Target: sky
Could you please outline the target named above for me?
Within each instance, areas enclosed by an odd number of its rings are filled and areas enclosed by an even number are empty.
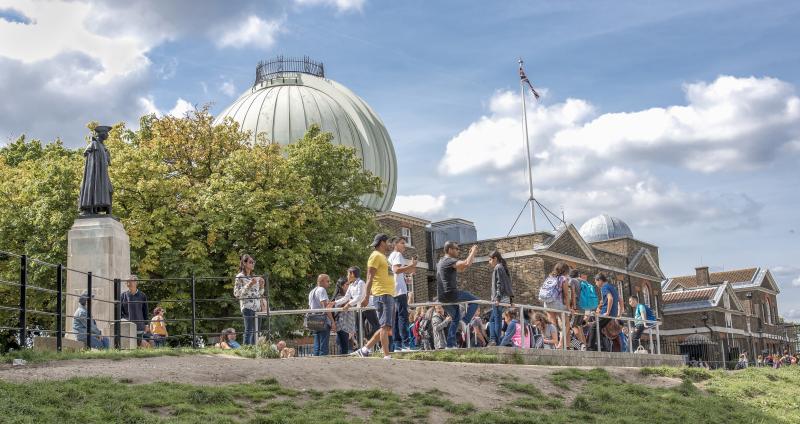
[[[47,141],[59,138],[72,147],[84,145],[88,121],[123,122],[135,129],[140,116],[149,113],[181,115],[206,103],[217,114],[253,84],[256,62],[278,55],[309,56],[325,63],[326,75],[352,89],[380,115],[393,140],[399,164],[395,210],[433,220],[458,217],[475,222],[479,238],[506,236],[528,196],[517,59],[523,57],[527,74],[543,97],[527,99],[535,198],[576,226],[603,212],[626,220],[637,238],[659,246],[661,266],[667,276],[687,275],[703,264],[715,271],[755,266],[769,267],[780,284],[779,307],[784,318],[800,321],[800,194],[800,48],[800,3],[789,1],[650,1],[536,2],[321,0],[119,2],[0,0],[0,145],[23,135]],[[511,234],[530,232],[533,227],[525,212]],[[540,214],[538,229],[552,229]]]

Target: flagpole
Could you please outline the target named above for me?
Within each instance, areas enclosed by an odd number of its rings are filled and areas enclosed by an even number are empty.
[[[535,204],[533,192],[531,159],[530,154],[530,145],[528,131],[525,94],[525,87],[522,80],[520,80],[520,85],[522,101],[522,110],[523,136],[525,145],[527,169],[527,173],[529,185],[529,198],[531,219],[533,227],[533,231],[536,232],[537,230],[535,214]],[[523,63],[521,57],[518,61],[521,70],[522,69]]]

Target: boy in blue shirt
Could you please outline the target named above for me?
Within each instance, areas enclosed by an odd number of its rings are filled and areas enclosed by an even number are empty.
[[[651,323],[645,324],[645,320],[651,321],[655,320],[654,314],[650,308],[647,305],[639,303],[637,297],[631,296],[629,299],[629,304],[634,311],[635,325],[635,331],[632,337],[633,350],[636,350],[640,344],[640,339],[645,328],[654,325]]]
[[[596,310],[597,315],[600,317],[599,324],[601,332],[609,323],[618,316],[619,308],[619,296],[616,287],[608,282],[607,276],[603,273],[598,273],[594,278],[595,283],[600,289],[601,296],[599,300],[599,304]],[[597,342],[597,349],[600,350],[600,339]]]

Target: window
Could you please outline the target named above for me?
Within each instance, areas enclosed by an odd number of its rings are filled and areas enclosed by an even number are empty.
[[[641,293],[642,299],[639,300],[646,305],[646,306],[651,307],[649,287],[646,284],[642,286],[642,291]]]
[[[619,298],[619,302],[624,306],[624,300],[623,287],[623,283],[622,281],[618,281],[617,284],[616,283]]]
[[[411,229],[407,227],[401,227],[401,236],[405,237],[406,239],[406,243],[408,247],[413,247],[412,236]]]

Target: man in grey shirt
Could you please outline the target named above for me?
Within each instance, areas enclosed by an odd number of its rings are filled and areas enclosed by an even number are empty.
[[[122,293],[120,298],[121,308],[121,317],[130,321],[136,325],[137,337],[137,344],[141,343],[145,327],[150,321],[146,295],[138,289],[138,279],[136,275],[132,275],[126,282],[129,291]]]

